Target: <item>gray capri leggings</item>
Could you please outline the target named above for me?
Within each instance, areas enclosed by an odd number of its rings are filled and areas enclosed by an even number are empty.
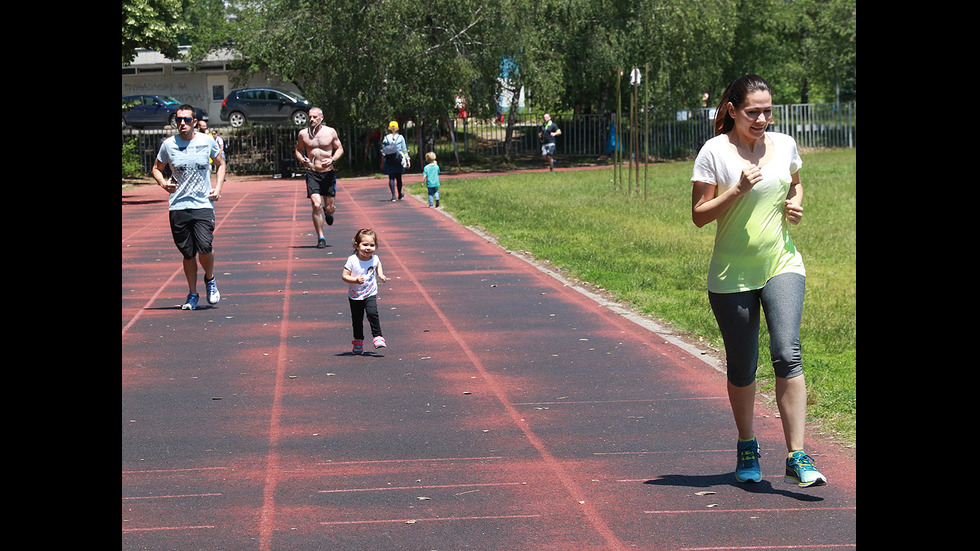
[[[709,292],[709,301],[723,338],[726,351],[728,380],[736,387],[748,386],[755,381],[759,352],[760,305],[765,314],[770,337],[770,354],[776,377],[790,378],[803,374],[800,335],[800,327],[805,287],[805,276],[793,273],[776,275],[768,281],[762,289],[724,294]]]

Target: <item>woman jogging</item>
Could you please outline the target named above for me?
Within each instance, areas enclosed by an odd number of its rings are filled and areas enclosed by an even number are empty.
[[[800,330],[805,284],[805,271],[802,258],[789,235],[789,226],[801,222],[803,190],[798,172],[803,164],[792,136],[766,131],[772,116],[772,97],[770,85],[758,75],[746,75],[732,82],[721,97],[715,122],[715,137],[706,142],[697,156],[693,170],[692,218],[698,228],[717,220],[715,241],[707,279],[709,301],[724,341],[727,363],[728,394],[738,433],[736,475],[738,482],[761,481],[759,445],[753,430],[756,368],[758,359],[760,310],[764,311],[770,336],[770,351],[776,378],[776,398],[788,451],[785,479],[802,487],[828,483],[804,450],[806,389],[802,368]]]

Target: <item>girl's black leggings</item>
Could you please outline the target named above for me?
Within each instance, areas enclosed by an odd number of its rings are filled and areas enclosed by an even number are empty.
[[[377,304],[377,295],[360,300],[355,300],[348,298],[350,306],[354,340],[364,340],[364,330],[363,321],[365,313],[370,324],[372,336],[374,337],[382,335]]]

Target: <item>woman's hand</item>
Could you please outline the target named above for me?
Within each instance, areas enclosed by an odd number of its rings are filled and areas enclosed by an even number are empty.
[[[739,195],[740,194],[747,193],[756,184],[762,180],[761,169],[755,165],[751,165],[743,169],[741,177],[737,185]]]
[[[794,225],[798,225],[801,220],[803,213],[803,206],[794,204],[791,200],[785,200],[785,215],[787,220]]]

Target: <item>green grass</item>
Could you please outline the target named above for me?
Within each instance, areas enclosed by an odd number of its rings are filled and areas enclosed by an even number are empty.
[[[675,329],[701,339],[718,350],[724,347],[708,303],[705,283],[716,224],[697,229],[691,221],[691,162],[650,164],[646,180],[646,200],[642,169],[639,193],[614,188],[612,168],[550,173],[544,171],[460,179],[443,179],[440,193],[444,208],[465,225],[480,227],[497,237],[502,247],[523,251],[559,266],[565,275],[598,285],[644,314],[669,322]],[[790,231],[807,267],[807,290],[802,327],[803,355],[808,387],[808,416],[821,432],[831,434],[848,445],[856,447],[856,149],[816,151],[803,154],[804,220]],[[760,348],[759,391],[772,398],[774,383],[768,360],[768,335],[763,324]],[[424,194],[424,187],[412,178],[411,191]]]

